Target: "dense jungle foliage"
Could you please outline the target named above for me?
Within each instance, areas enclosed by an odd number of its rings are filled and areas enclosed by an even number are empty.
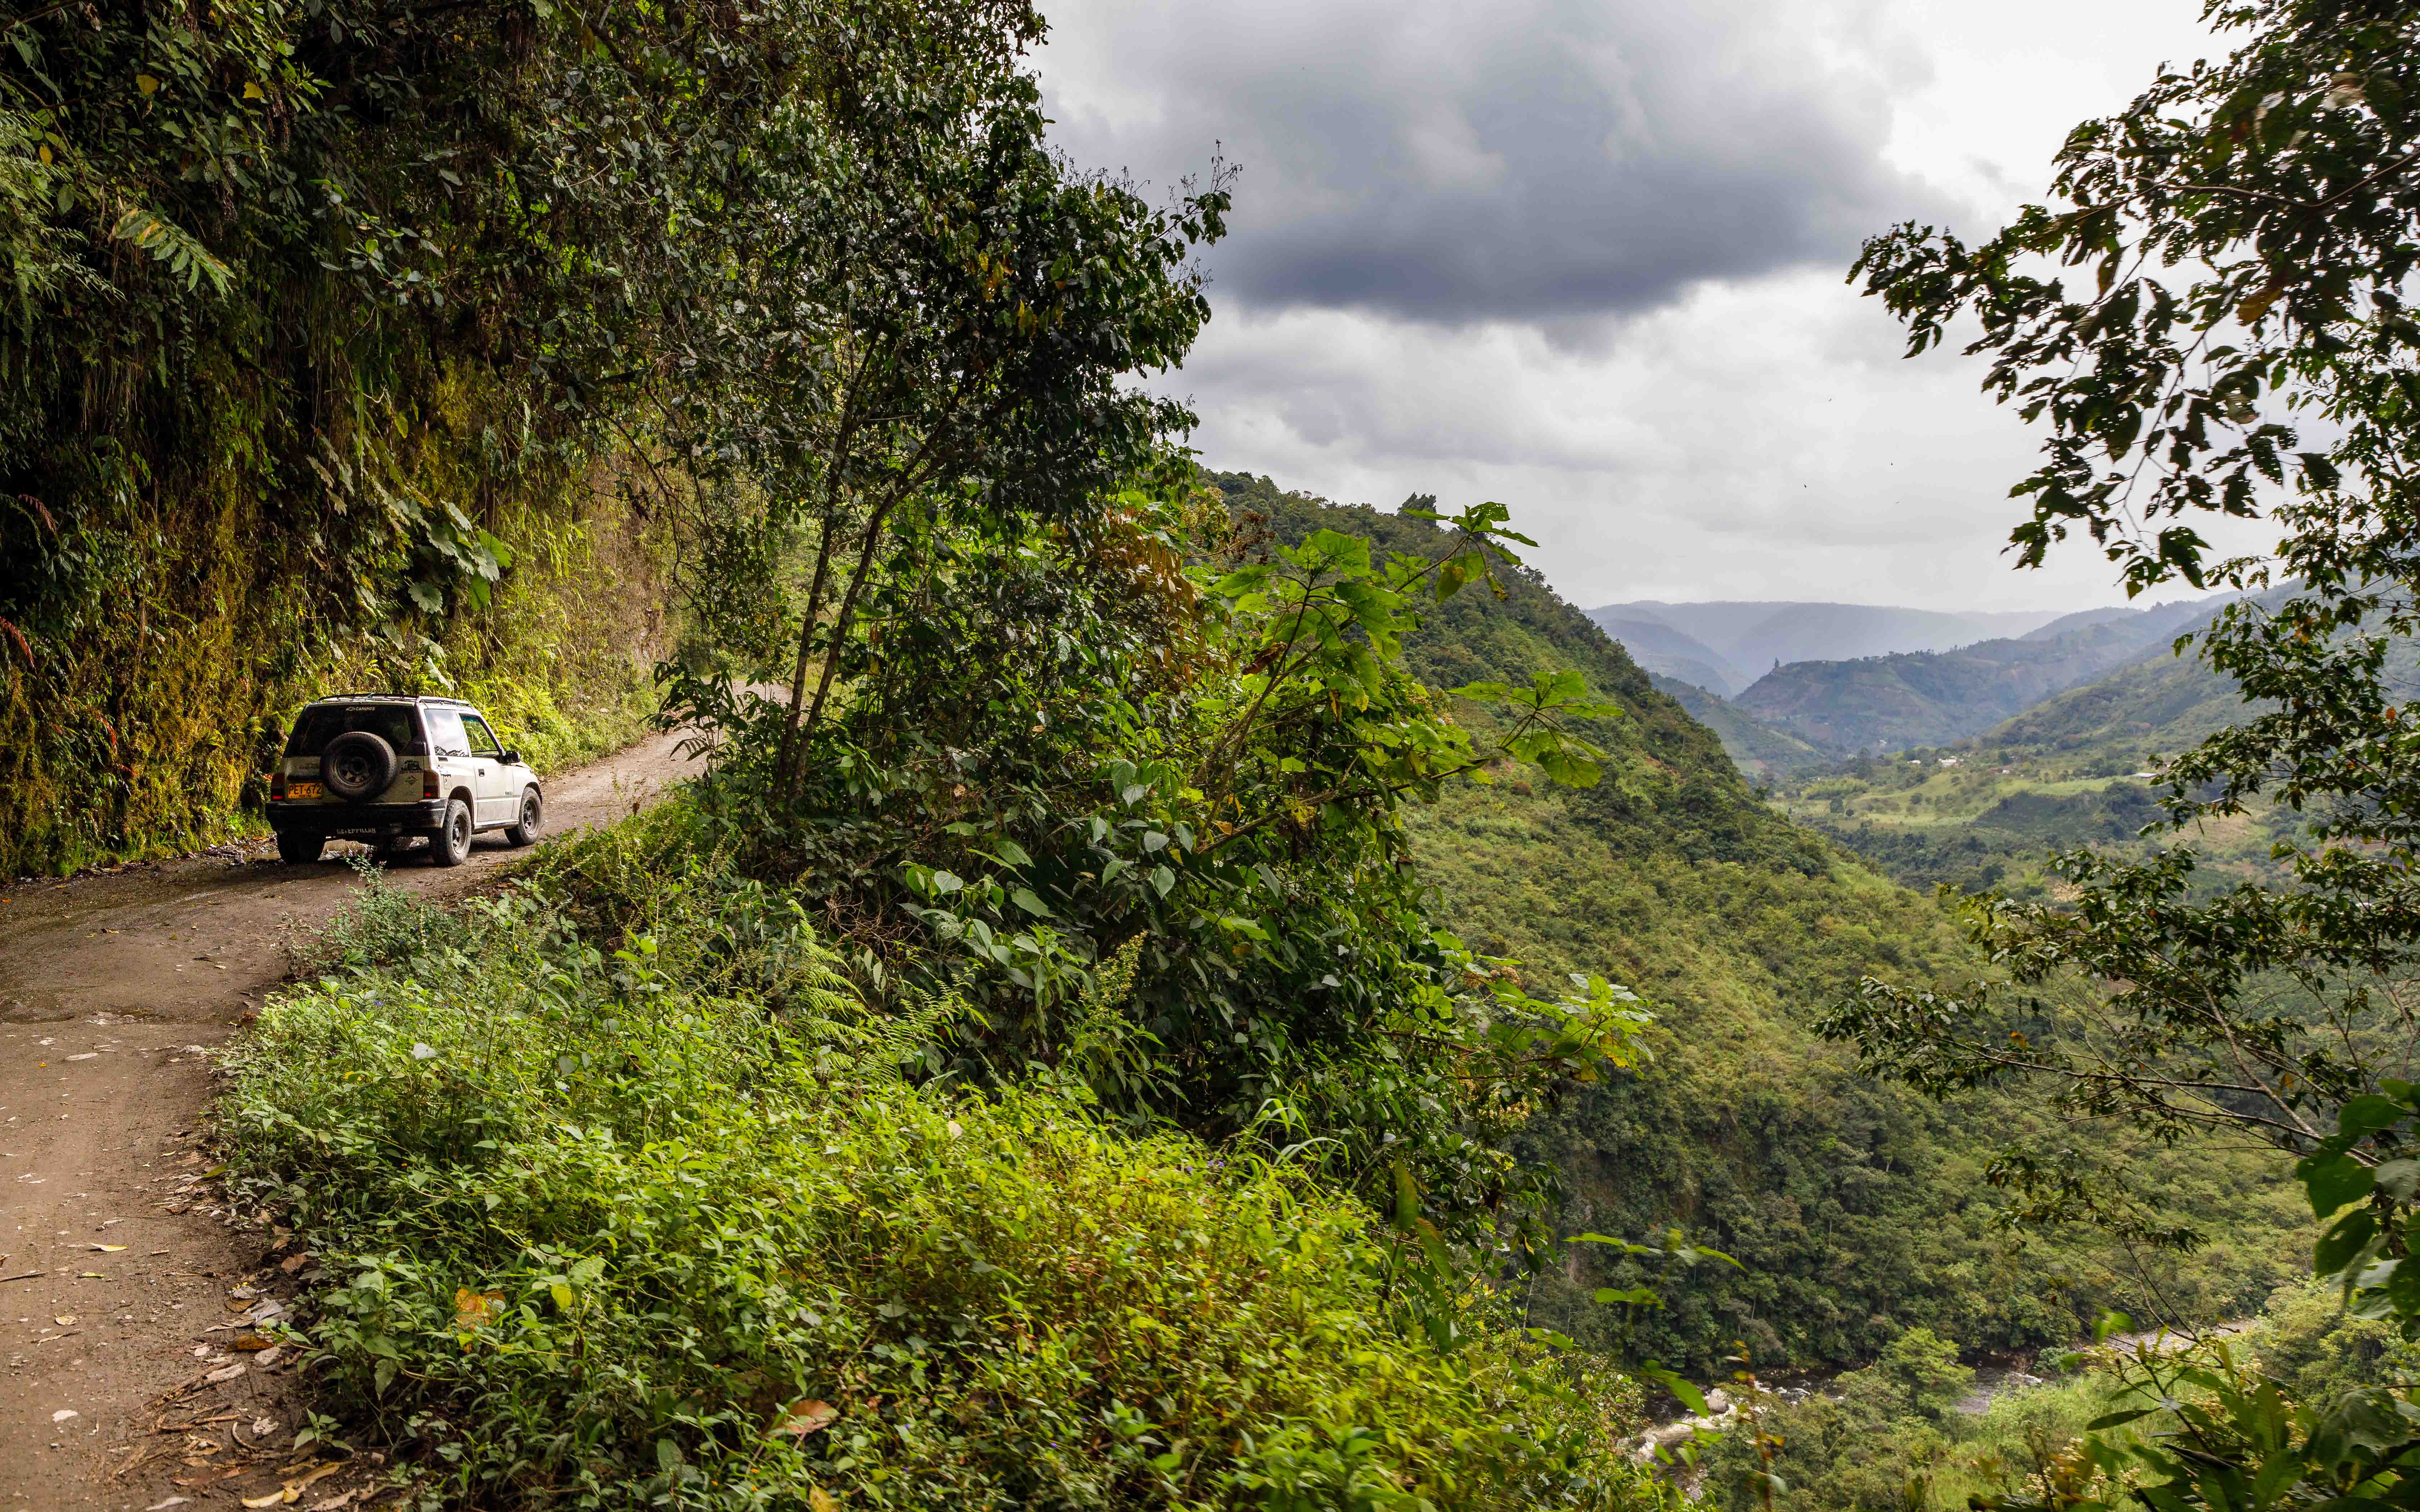
[[[211,8],[60,5],[22,9],[0,29],[0,874],[191,842],[236,819],[287,707],[331,686],[462,687],[492,703],[534,753],[566,757],[628,738],[644,718],[663,541],[595,445],[598,417],[579,396],[603,374],[571,360],[629,316],[635,223],[555,189],[620,130],[579,94],[577,23],[544,8],[279,3]]]
[[[1117,1130],[1044,1084],[985,1095],[912,1075],[945,1004],[897,1016],[863,1003],[796,905],[695,850],[711,826],[677,801],[616,834],[580,840],[535,885],[452,916],[377,883],[322,947],[322,981],[276,1002],[236,1059],[225,1116],[241,1188],[303,1226],[329,1276],[306,1323],[335,1406],[402,1454],[422,1499],[618,1506],[1650,1507],[1665,1500],[1624,1454],[1637,1390],[1507,1327],[1501,1298],[1461,1292],[1450,1348],[1408,1306],[1406,1251],[1383,1220],[1316,1180],[1302,1163]],[[622,920],[607,952],[582,918],[602,907]]]

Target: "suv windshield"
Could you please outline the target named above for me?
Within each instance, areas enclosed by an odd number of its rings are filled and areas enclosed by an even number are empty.
[[[411,706],[393,704],[362,704],[358,705],[318,705],[308,708],[299,717],[286,749],[288,756],[317,757],[337,734],[363,730],[378,735],[400,752],[419,746],[417,724]]]

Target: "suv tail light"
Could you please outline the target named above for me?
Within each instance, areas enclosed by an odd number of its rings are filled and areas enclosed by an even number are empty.
[[[432,800],[441,796],[439,775],[432,769],[424,769],[422,792],[424,800]]]
[[[281,770],[271,775],[269,793],[270,799],[282,800],[287,796],[287,779],[286,774]]]

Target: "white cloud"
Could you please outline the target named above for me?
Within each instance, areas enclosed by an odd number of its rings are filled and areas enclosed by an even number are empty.
[[[2068,608],[2118,600],[2106,564],[2071,548],[2042,572],[2013,574],[1998,551],[2024,509],[2006,491],[2031,468],[2036,438],[1978,393],[1976,363],[1943,351],[1907,363],[1888,313],[1841,284],[1856,239],[1902,214],[1948,219],[1976,234],[2047,186],[2049,159],[2071,124],[2124,106],[2160,62],[2204,53],[2195,0],[2049,0],[2023,11],[1905,0],[1605,6],[1542,0],[1489,8],[1260,0],[1218,8],[1094,1],[1057,8],[1043,76],[1076,156],[1167,180],[1207,162],[1215,139],[1245,161],[1234,241],[1213,255],[1215,320],[1186,370],[1158,386],[1197,402],[1202,459],[1337,498],[1389,505],[1413,491],[1510,503],[1550,580],[1581,605],[1630,598],[1817,598],[1971,609]],[[1589,240],[1606,222],[1554,203],[1555,185],[1595,193],[1636,220],[1666,197],[1663,224]],[[1587,122],[1592,178],[1551,128]],[[1555,108],[1538,109],[1510,61],[1534,69]]]

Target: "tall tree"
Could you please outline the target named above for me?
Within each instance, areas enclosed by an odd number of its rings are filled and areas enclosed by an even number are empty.
[[[2077,1116],[2123,1121],[2168,1141],[2197,1126],[2257,1135],[2291,1159],[2324,1228],[2314,1259],[2363,1306],[2420,1335],[2420,1266],[2409,1235],[2420,1172],[2420,1088],[2413,1087],[2414,957],[2420,943],[2420,747],[2398,669],[2420,620],[2419,325],[2406,304],[2420,243],[2420,7],[2383,0],[2211,0],[2204,18],[2241,39],[2226,61],[2165,70],[2125,113],[2079,126],[2060,152],[2055,195],[1980,245],[1912,224],[1869,241],[1855,270],[1912,331],[1911,354],[1945,341],[1955,319],[1978,320],[1989,391],[2046,429],[2042,464],[2013,491],[2033,505],[2011,543],[2025,566],[2077,533],[2100,547],[2133,594],[2173,581],[2246,590],[2200,638],[2199,654],[2273,708],[2167,762],[2166,821],[2177,829],[2274,805],[2294,822],[2277,852],[2291,883],[2279,890],[2202,877],[2189,844],[2135,863],[2079,853],[2060,862],[2075,896],[2058,903],[1978,903],[1969,918],[2007,981],[1947,993],[1873,981],[1824,1022],[1827,1034],[1856,1041],[1869,1065],[1935,1089],[2031,1080]],[[2385,1393],[2298,1411],[2272,1390],[2198,1366],[2163,1388],[2217,1391],[2227,1412],[2195,1414],[2143,1451],[2097,1440],[2050,1502],[2122,1496],[2121,1474],[2164,1476],[2162,1506],[2221,1504],[2234,1465],[2265,1488],[2412,1504],[2413,1407]],[[2010,1151],[1993,1177],[2026,1193],[2034,1216],[2111,1221],[2148,1244],[2191,1244],[2192,1227],[2135,1211],[2115,1174],[2040,1151]],[[2272,556],[2212,561],[2195,521],[2212,515],[2272,520],[2282,535]]]

